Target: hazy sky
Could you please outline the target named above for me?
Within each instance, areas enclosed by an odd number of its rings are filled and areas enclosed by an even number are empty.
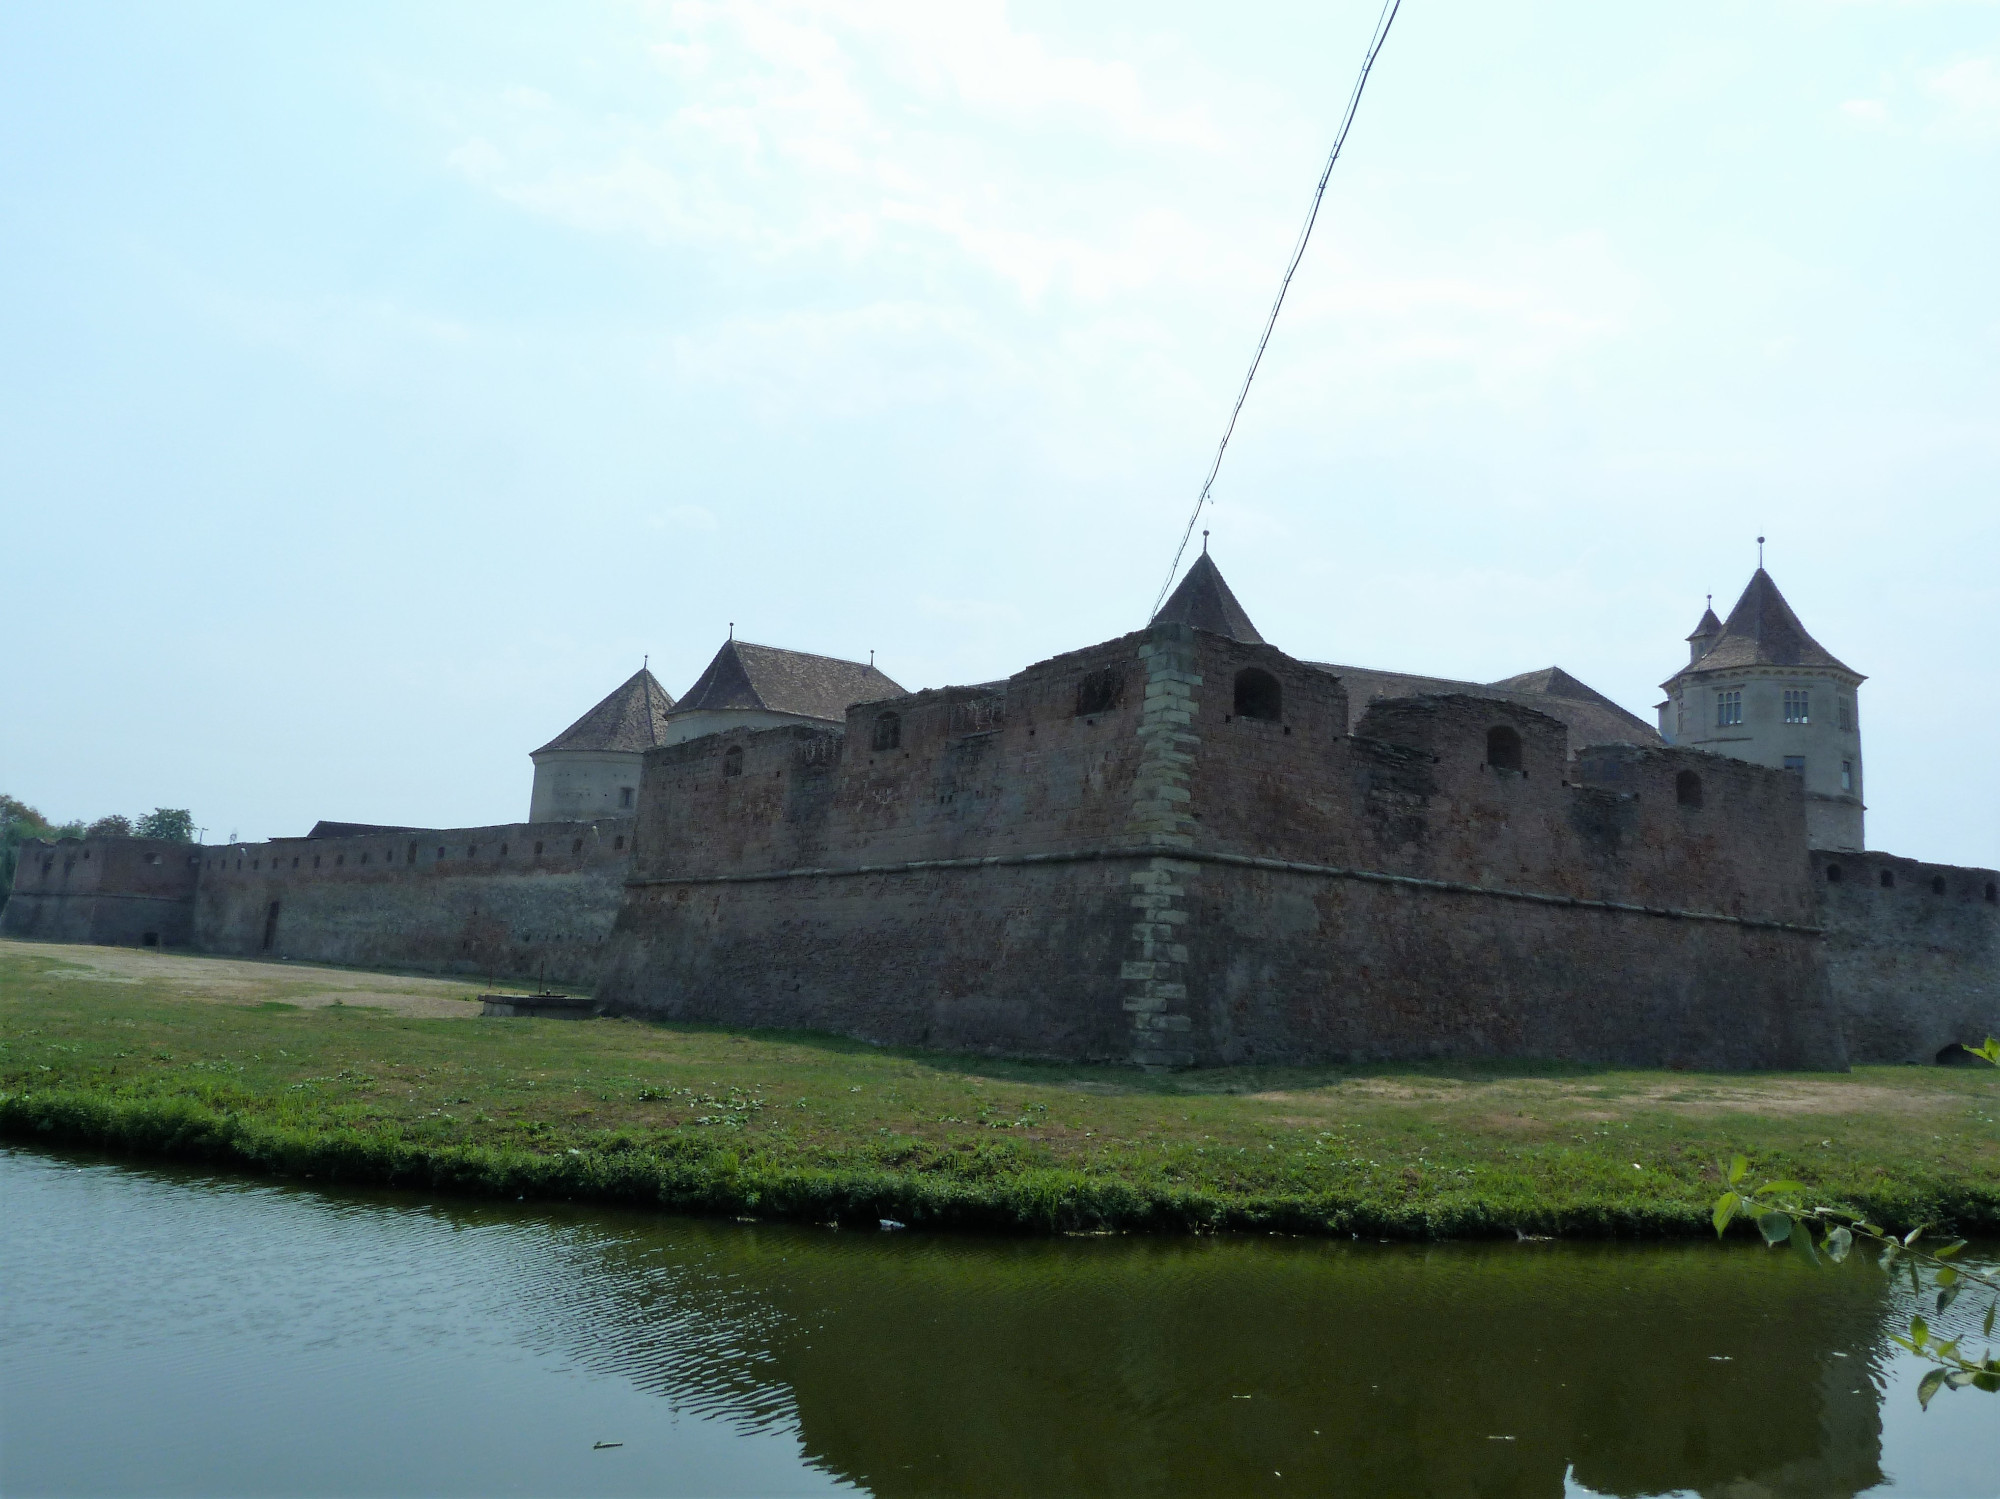
[[[186,804],[211,839],[302,833],[317,817],[450,826],[525,817],[533,750],[650,657],[668,690],[684,691],[725,635],[878,661],[907,687],[985,680],[1143,624],[1252,346],[1376,13],[1375,0],[1280,4],[55,5],[7,0],[0,12],[0,545],[10,592],[0,675],[0,787],[58,817]],[[1293,654],[1484,680],[1557,662],[1648,718],[1710,591],[1726,611],[1769,535],[1768,566],[1817,639],[1861,672],[1871,845],[1925,858],[2000,864],[2000,5],[1809,1],[1641,6],[1406,0],[1217,490],[1213,551],[1260,629]]]

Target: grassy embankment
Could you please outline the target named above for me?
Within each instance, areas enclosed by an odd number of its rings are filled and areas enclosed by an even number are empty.
[[[0,1135],[16,1140],[95,1145],[284,1174],[465,1192],[606,1200],[712,1213],[1039,1229],[1259,1229],[1376,1235],[1706,1233],[1717,1160],[1735,1151],[1897,1224],[1942,1218],[1968,1230],[2000,1228],[2000,1078],[1992,1069],[1868,1068],[1849,1075],[1660,1073],[1548,1065],[1233,1069],[1155,1076],[1119,1069],[1014,1064],[884,1050],[820,1036],[629,1023],[433,1018],[473,1014],[472,988],[434,980],[377,980],[262,965],[0,943]],[[327,1006],[329,982],[370,1003]]]

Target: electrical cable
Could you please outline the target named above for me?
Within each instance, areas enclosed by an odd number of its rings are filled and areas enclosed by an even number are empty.
[[[1188,522],[1168,574],[1154,603],[1152,614],[1156,614],[1169,592],[1204,506],[1211,503],[1211,492],[1226,450],[1273,331],[1292,279],[1300,264],[1318,216],[1331,173],[1351,129],[1369,75],[1399,9],[1401,0],[1386,0],[1331,150],[1320,175],[1310,208],[1264,326],[1263,331],[1210,468]]]

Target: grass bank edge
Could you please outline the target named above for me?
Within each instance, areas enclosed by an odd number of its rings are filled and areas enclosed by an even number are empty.
[[[473,1145],[413,1143],[390,1130],[274,1126],[184,1099],[120,1099],[73,1088],[0,1093],[0,1138],[28,1144],[83,1146],[158,1158],[222,1165],[269,1176],[479,1196],[591,1202],[692,1214],[870,1226],[887,1218],[912,1226],[1026,1233],[1144,1233],[1281,1232],[1299,1235],[1434,1240],[1546,1235],[1569,1238],[1685,1238],[1713,1232],[1706,1202],[1622,1203],[1581,1196],[1492,1199],[1472,1188],[1392,1208],[1337,1194],[1258,1194],[1174,1189],[1065,1168],[1029,1167],[992,1181],[967,1182],[884,1168],[855,1169],[745,1166],[736,1152],[713,1147],[667,1153],[585,1145],[548,1153]],[[1922,1193],[1892,1186],[1849,1203],[1892,1228],[1930,1224],[1975,1234],[2000,1231],[2000,1191],[1963,1181],[1955,1189]]]

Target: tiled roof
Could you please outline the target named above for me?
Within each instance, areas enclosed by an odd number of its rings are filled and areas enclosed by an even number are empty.
[[[1690,641],[1711,637],[1721,634],[1723,627],[1721,621],[1715,616],[1712,607],[1708,607],[1695,629],[1685,638]]]
[[[1235,597],[1212,559],[1204,551],[1154,618],[1154,623],[1179,623],[1248,644],[1262,644],[1263,639]]]
[[[643,669],[621,685],[554,740],[535,751],[535,755],[556,751],[596,751],[641,752],[664,742],[665,715],[675,702],[648,670]]]
[[[351,837],[436,831],[432,829],[392,825],[381,825],[319,820],[306,836],[310,839]]]
[[[1353,730],[1371,702],[1381,699],[1422,695],[1456,694],[1493,699],[1529,707],[1562,721],[1569,729],[1572,750],[1599,743],[1661,744],[1660,734],[1643,720],[1554,665],[1489,685],[1324,663],[1311,663],[1343,679],[1349,695],[1349,732]]]
[[[903,695],[906,690],[872,665],[735,640],[728,641],[675,707],[676,715],[705,710],[758,709],[831,721],[843,721],[848,707],[855,703]]]
[[[1707,652],[1664,684],[1670,686],[1687,675],[1759,665],[1826,668],[1861,676],[1829,653],[1808,634],[1768,574],[1760,566],[1721,628],[1720,636]]]

